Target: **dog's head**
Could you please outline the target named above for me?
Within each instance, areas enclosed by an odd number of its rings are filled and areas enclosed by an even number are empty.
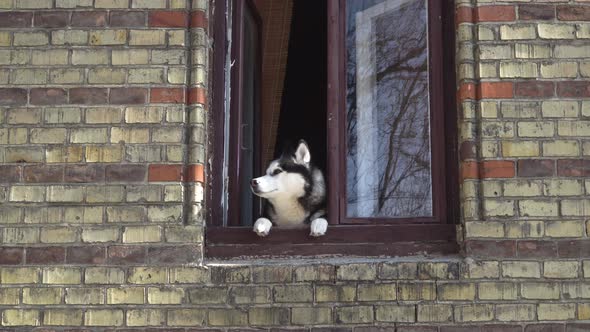
[[[309,187],[311,155],[307,143],[301,139],[293,152],[286,152],[278,159],[271,162],[266,171],[266,175],[251,180],[251,188],[253,193],[261,197],[269,199],[281,197],[300,197],[304,196],[307,189]]]

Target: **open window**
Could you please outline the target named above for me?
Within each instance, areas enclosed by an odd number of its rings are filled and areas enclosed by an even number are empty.
[[[349,255],[407,255],[422,252],[443,254],[457,251],[455,224],[458,218],[455,85],[453,58],[454,47],[453,2],[434,0],[284,0],[216,0],[214,8],[213,86],[211,156],[207,204],[209,213],[206,240],[207,255],[213,257],[344,254]],[[249,180],[262,174],[269,162],[280,154],[283,142],[299,138],[309,142],[314,163],[324,170],[328,185],[328,219],[330,226],[324,238],[310,238],[308,229],[292,230],[273,228],[270,236],[261,239],[250,229],[260,210],[260,202],[250,191]]]

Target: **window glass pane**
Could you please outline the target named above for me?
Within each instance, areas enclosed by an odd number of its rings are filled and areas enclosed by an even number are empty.
[[[346,129],[347,155],[347,217],[382,217],[387,218],[432,216],[431,166],[428,55],[428,29],[427,0],[347,0],[346,5],[347,95],[347,125]]]

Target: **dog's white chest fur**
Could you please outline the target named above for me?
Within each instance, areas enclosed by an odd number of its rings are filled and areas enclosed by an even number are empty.
[[[278,225],[284,227],[301,227],[305,226],[303,221],[308,217],[308,212],[299,203],[297,199],[292,198],[290,199],[276,199],[270,200],[273,206],[274,212],[273,221]]]

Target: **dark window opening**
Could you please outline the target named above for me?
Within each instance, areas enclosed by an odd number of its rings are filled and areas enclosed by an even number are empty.
[[[284,145],[303,139],[309,144],[314,164],[326,173],[327,168],[326,149],[327,107],[326,99],[327,73],[327,3],[323,1],[294,0],[293,4],[292,17],[286,73],[276,142],[282,142],[275,145],[274,157],[280,156]]]

